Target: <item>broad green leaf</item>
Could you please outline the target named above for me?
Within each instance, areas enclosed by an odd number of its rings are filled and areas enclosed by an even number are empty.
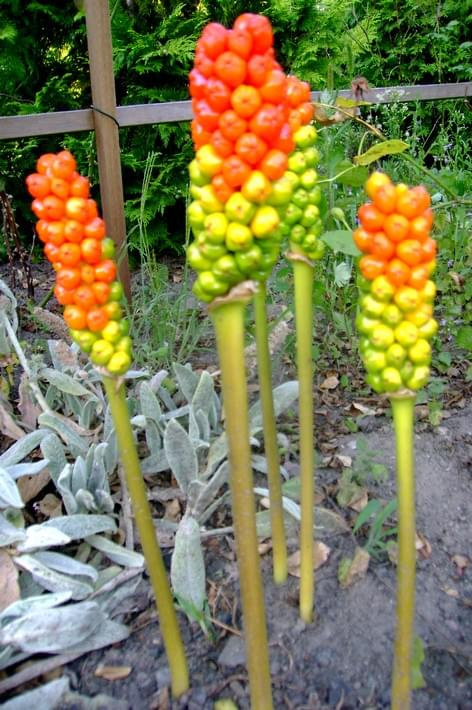
[[[414,690],[426,687],[426,682],[422,673],[421,666],[425,660],[425,656],[423,643],[420,637],[416,636],[413,642],[411,665],[412,681],[412,689]]]
[[[359,256],[361,252],[357,248],[353,240],[351,231],[345,230],[331,230],[333,231],[328,231],[322,234],[320,238],[336,253],[341,253],[345,255]]]
[[[199,376],[190,369],[192,368],[174,362],[173,368],[180,388],[187,402],[191,402],[196,389],[199,383]]]
[[[380,500],[376,499],[371,499],[367,504],[361,511],[357,517],[353,529],[353,533],[356,533],[369,519],[373,515],[382,507]]]
[[[151,419],[155,422],[158,423],[162,415],[161,407],[157,398],[148,382],[145,381],[141,383],[139,390],[139,395],[142,413],[146,418]]]
[[[8,618],[13,618],[20,617],[28,613],[32,613],[44,609],[58,606],[70,600],[70,592],[60,592],[58,593],[42,594],[37,596],[21,599],[11,604],[3,610],[0,616],[0,620]]]
[[[456,342],[458,346],[470,351],[472,351],[472,325],[464,325],[459,328],[456,338]]]
[[[205,587],[205,568],[200,538],[200,530],[197,522],[193,517],[185,516],[180,523],[176,533],[174,550],[171,565],[171,580],[174,593],[180,599],[191,604],[197,611],[202,611],[206,600]]]
[[[214,385],[213,378],[205,369],[201,375],[191,401],[194,411],[202,410],[206,415],[208,413],[213,401]]]
[[[336,177],[336,182],[343,185],[353,187],[363,187],[368,177],[368,168],[354,165],[349,159],[345,158],[336,164],[333,171],[333,177]]]
[[[36,549],[68,544],[71,540],[69,536],[56,528],[46,527],[40,524],[38,525],[34,524],[29,526],[25,529],[25,538],[17,546],[18,552],[29,552]]]
[[[370,148],[364,153],[353,158],[353,162],[357,165],[365,166],[385,156],[401,153],[410,148],[408,144],[398,139],[390,139],[376,144]]]
[[[43,412],[38,418],[38,423],[42,426],[46,427],[55,431],[69,448],[71,453],[73,456],[86,455],[89,446],[89,442],[85,437],[81,438],[71,426],[66,421],[66,420],[48,412]]]

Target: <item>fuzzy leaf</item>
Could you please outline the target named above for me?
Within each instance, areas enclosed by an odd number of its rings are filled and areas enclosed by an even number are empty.
[[[47,435],[49,432],[42,430],[36,430],[26,435],[20,439],[8,449],[0,456],[0,467],[7,468],[10,466],[18,463],[34,450]]]
[[[198,477],[198,462],[195,450],[187,433],[177,420],[171,419],[166,428],[164,434],[164,448],[170,468],[178,483],[182,491],[186,492],[190,482]]]
[[[29,653],[60,653],[83,641],[95,631],[105,620],[104,614],[96,603],[88,601],[59,608],[44,609],[29,613],[22,617],[11,622],[0,633],[0,641],[4,644],[11,644],[16,648]]]
[[[71,426],[67,424],[65,420],[55,415],[44,412],[38,417],[38,423],[42,426],[46,427],[55,431],[69,448],[72,456],[86,455],[89,445],[87,440],[81,438]]]
[[[113,532],[116,530],[116,525],[112,517],[101,515],[75,514],[77,515],[70,515],[53,518],[41,524],[41,527],[49,527],[56,528],[66,534],[72,539],[81,539],[97,533],[108,531]]]
[[[21,617],[28,613],[32,613],[41,610],[58,606],[70,600],[71,597],[70,592],[59,592],[55,593],[43,594],[18,600],[4,609],[0,615],[0,620],[11,618]]]
[[[48,459],[32,463],[16,464],[8,467],[8,472],[11,477],[16,480],[22,476],[33,476],[37,474],[47,467],[49,463]]]
[[[96,549],[104,553],[109,559],[118,564],[127,567],[144,567],[144,557],[140,554],[116,544],[104,537],[97,535],[91,535],[86,538],[86,542]]]
[[[50,551],[41,551],[34,554],[34,558],[51,569],[68,575],[75,576],[89,577],[94,583],[97,579],[98,575],[97,571],[92,565],[81,562],[67,555]]]
[[[158,423],[162,415],[162,411],[158,400],[149,383],[145,381],[141,383],[139,390],[139,396],[142,414],[147,418],[152,420],[157,423]]]
[[[68,394],[76,396],[90,396],[90,390],[87,389],[71,376],[51,368],[44,368],[39,373],[39,375],[62,392]]]
[[[198,384],[199,384],[199,376],[190,369],[192,368],[174,362],[173,369],[177,379],[179,387],[188,403],[191,402]]]
[[[52,433],[48,433],[42,440],[40,444],[40,448],[44,458],[49,460],[49,470],[52,480],[56,483],[63,468],[67,465],[67,461],[62,443],[57,435]]]
[[[298,397],[298,381],[293,380],[284,383],[280,385],[273,390],[273,400],[275,417],[277,417],[294,403]],[[259,399],[249,410],[250,433],[253,435],[262,429],[262,418],[261,403]]]
[[[27,527],[25,531],[25,538],[17,546],[18,552],[29,552],[35,549],[68,544],[72,539],[63,532],[55,528],[46,527],[42,524],[35,524]]]
[[[15,563],[20,567],[30,573],[35,581],[49,591],[54,592],[66,591],[71,593],[71,598],[79,600],[86,598],[93,592],[93,587],[88,584],[72,578],[69,576],[52,570],[33,555],[27,555],[25,554],[14,558]]]
[[[11,545],[25,538],[25,533],[24,529],[16,527],[0,513],[0,547],[7,546]]]
[[[362,154],[354,157],[353,162],[357,165],[365,166],[387,155],[391,155],[401,153],[410,148],[409,145],[401,140],[393,139],[380,142],[374,145]]]
[[[171,578],[173,590],[177,597],[190,604],[199,611],[203,610],[206,598],[205,591],[205,568],[200,538],[200,530],[197,522],[193,517],[185,516],[180,523],[176,533],[174,551],[171,564]]]
[[[5,469],[0,468],[0,508],[5,508],[9,507],[20,508],[24,507],[24,504],[17,486],[13,479]]]
[[[213,400],[214,386],[213,378],[211,376],[205,369],[201,375],[191,401],[191,405],[196,413],[199,409],[203,412],[208,415]]]

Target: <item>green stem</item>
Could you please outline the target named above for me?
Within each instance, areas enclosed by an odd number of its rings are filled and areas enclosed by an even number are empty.
[[[393,415],[396,441],[397,471],[398,521],[398,555],[397,578],[396,625],[394,653],[391,710],[410,710],[413,632],[414,628],[416,555],[415,542],[415,490],[413,437],[414,425],[414,410],[415,398],[413,394],[407,394],[390,397]]]
[[[257,352],[258,372],[263,423],[265,453],[267,462],[267,473],[270,496],[270,508],[273,554],[273,573],[275,583],[280,584],[287,579],[287,552],[284,525],[284,515],[282,499],[282,491],[274,407],[272,391],[272,377],[269,346],[268,341],[268,331],[266,307],[266,283],[261,281],[254,297],[255,331]]]
[[[314,274],[313,266],[303,260],[293,259],[295,302],[297,367],[299,386],[299,443],[301,494],[300,553],[300,616],[307,624],[312,621],[314,599],[313,542],[314,510],[314,438],[313,391],[312,335],[313,325],[313,299],[312,294]]]
[[[225,423],[229,446],[230,478],[234,527],[240,579],[240,588],[251,699],[251,706],[256,710],[272,710],[271,687],[263,589],[259,561],[249,437],[248,406],[244,354],[244,316],[245,300],[227,301],[213,307],[211,314],[214,325],[221,371],[222,388],[225,411]]]
[[[189,686],[187,663],[171,593],[147,498],[146,491],[129,417],[129,413],[123,384],[119,384],[117,379],[103,376],[103,381],[114,423],[119,450],[141,543],[156,600],[160,626],[171,674],[172,695],[177,697],[186,692]]]

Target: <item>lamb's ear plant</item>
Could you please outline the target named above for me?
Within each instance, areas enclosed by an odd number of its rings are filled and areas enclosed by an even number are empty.
[[[188,669],[172,597],[147,498],[129,414],[123,377],[132,363],[132,344],[120,302],[123,292],[121,285],[116,279],[116,263],[114,259],[114,243],[106,235],[105,224],[99,216],[96,202],[90,198],[88,180],[77,173],[75,159],[69,151],[61,151],[57,154],[44,154],[37,162],[37,172],[27,176],[27,187],[33,197],[32,210],[38,218],[36,229],[39,237],[45,244],[44,253],[56,271],[55,297],[64,307],[64,319],[70,330],[71,337],[89,357],[100,372],[114,423],[116,438],[143,550],[156,599],[161,630],[169,662],[173,696],[179,696],[188,689]]]
[[[297,370],[300,390],[299,401],[299,423],[300,441],[299,446],[301,489],[300,558],[300,597],[299,606],[301,618],[308,624],[312,621],[314,601],[313,543],[314,509],[314,471],[315,467],[314,450],[313,358],[312,353],[314,262],[322,257],[325,245],[319,238],[323,230],[319,207],[321,192],[317,182],[317,173],[315,167],[319,159],[319,153],[315,146],[318,135],[314,126],[307,124],[300,127],[294,134],[295,148],[288,160],[289,176],[293,185],[293,192],[289,205],[285,208],[282,223],[288,236],[290,248],[287,257],[293,265],[296,336],[296,350]]]
[[[360,275],[358,281],[360,292],[359,309],[356,322],[360,337],[360,353],[367,371],[367,381],[376,392],[386,394],[391,402],[396,440],[398,517],[398,553],[396,623],[391,705],[394,710],[409,710],[411,699],[412,656],[415,598],[415,492],[413,434],[416,391],[426,385],[430,374],[431,348],[429,341],[437,331],[437,323],[433,317],[433,304],[436,288],[431,276],[435,268],[436,241],[429,236],[433,220],[428,192],[421,186],[410,188],[403,184],[393,185],[387,175],[375,171],[366,182],[366,191],[372,202],[363,204],[358,211],[360,226],[354,231],[354,241],[363,254],[359,262]]]

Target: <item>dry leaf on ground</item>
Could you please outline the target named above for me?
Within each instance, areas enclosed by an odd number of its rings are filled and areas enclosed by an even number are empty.
[[[336,375],[333,375],[329,376],[321,383],[320,388],[322,389],[331,390],[336,389],[336,388],[339,384],[339,380],[337,376]]]
[[[95,676],[110,681],[121,680],[129,676],[132,670],[131,666],[115,666],[99,664],[95,670],[94,673]]]
[[[459,554],[457,554],[452,557],[452,561],[457,568],[457,572],[461,575],[463,574],[465,570],[470,564],[470,559],[466,556]]]
[[[46,468],[37,474],[30,476],[23,476],[17,480],[17,485],[23,502],[26,503],[35,498],[39,493],[50,481],[50,475],[48,469]]]
[[[341,587],[346,588],[350,586],[359,579],[365,576],[370,562],[370,554],[363,548],[357,546],[353,560],[346,558],[341,561],[338,571],[338,577]]]
[[[18,582],[18,571],[9,554],[4,550],[0,550],[0,612],[20,598],[20,590]]]
[[[328,546],[321,542],[315,541],[313,549],[313,569],[315,570],[322,566],[327,560],[331,551],[331,550]],[[298,550],[288,557],[287,564],[289,574],[296,577],[300,577],[300,550]]]

